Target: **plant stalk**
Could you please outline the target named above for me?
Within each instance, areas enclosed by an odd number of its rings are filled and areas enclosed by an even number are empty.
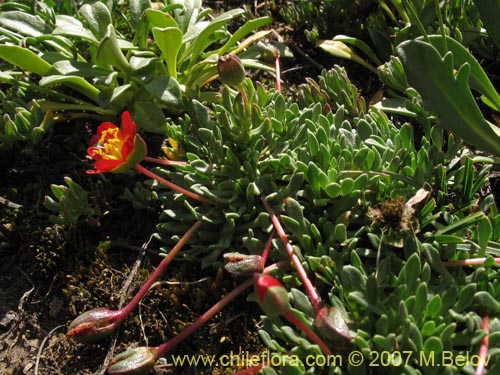
[[[165,179],[153,172],[145,168],[139,164],[138,164],[133,168],[137,171],[147,176],[148,177],[152,178],[170,188],[173,190],[199,201],[205,203],[213,205],[219,205],[219,203],[188,190],[181,187]]]
[[[488,362],[489,335],[489,316],[485,315],[482,320],[482,328],[486,333],[481,342],[481,345],[479,351],[479,362],[474,375],[483,375],[485,372],[486,365]]]
[[[269,214],[274,227],[286,249],[299,275],[299,276],[302,281],[312,303],[316,313],[324,306],[320,297],[308,276],[303,266],[298,257],[295,253],[281,224],[277,216],[267,201],[263,196],[262,201],[264,206]]]
[[[121,320],[125,319],[137,306],[148,291],[151,286],[156,280],[163,272],[167,266],[175,257],[182,248],[192,236],[199,228],[202,224],[202,221],[197,221],[182,237],[175,245],[165,258],[160,262],[158,266],[136,294],[132,299],[125,307],[120,310],[122,315]]]
[[[443,265],[446,267],[470,266],[475,265],[483,265],[487,259],[487,258],[482,257],[484,258],[472,258],[463,260],[449,261],[443,262]],[[500,264],[500,258],[494,258],[494,262],[497,264]]]
[[[166,159],[161,159],[157,158],[149,157],[146,156],[143,160],[149,162],[155,163],[157,164],[170,166],[171,165],[180,165],[185,166],[183,165],[187,165],[190,163],[183,161],[177,161]]]
[[[315,343],[320,347],[324,354],[329,356],[333,354],[328,347],[319,336],[306,325],[291,312],[292,311],[286,310],[288,311],[284,311],[284,317],[301,330]]]
[[[158,357],[163,355],[183,340],[216,314],[231,301],[235,298],[246,289],[253,284],[253,278],[249,278],[225,296],[202,315],[192,324],[177,335],[168,341],[161,344],[155,348]]]

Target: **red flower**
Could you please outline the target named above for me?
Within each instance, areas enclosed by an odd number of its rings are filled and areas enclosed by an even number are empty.
[[[122,129],[115,125],[109,122],[105,122],[100,125],[97,130],[97,134],[91,139],[91,145],[87,151],[88,155],[97,162],[94,163],[94,170],[88,170],[87,173],[94,174],[105,172],[113,172],[115,173],[122,172],[133,167],[145,158],[147,151],[147,147],[143,139],[136,133],[136,125],[133,121],[129,112],[125,111],[122,116]]]

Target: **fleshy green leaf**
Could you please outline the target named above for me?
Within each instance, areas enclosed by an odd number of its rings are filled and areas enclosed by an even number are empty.
[[[51,65],[43,59],[30,50],[19,46],[11,45],[0,45],[0,58],[26,71],[37,74],[41,76],[44,76],[50,73],[52,69]]]
[[[145,11],[149,21],[153,27],[161,28],[174,27],[179,28],[177,21],[168,13],[163,12],[157,10],[149,9]]]
[[[151,6],[151,4],[150,0],[130,0],[128,5],[132,23],[134,24],[136,28],[137,28],[140,22],[142,16],[144,12],[148,10]]]
[[[70,36],[83,39],[93,44],[93,45],[97,45],[99,42],[92,32],[83,26],[83,25],[80,21],[73,17],[64,15],[58,15],[56,18],[56,27],[51,34],[58,35]]]
[[[162,110],[155,103],[149,102],[135,102],[133,116],[137,125],[141,128],[149,132],[162,134],[166,134],[166,123],[165,116]]]
[[[105,36],[108,26],[108,25],[112,24],[112,19],[108,7],[101,2],[97,2],[91,5],[89,4],[85,4],[80,8],[80,12],[90,26],[93,32],[101,36]]]
[[[164,102],[171,105],[176,106],[182,106],[182,101],[181,90],[179,84],[175,78],[168,76],[159,76],[154,79],[147,84],[146,85],[147,90],[154,95],[159,98]]]
[[[496,312],[500,311],[500,303],[494,299],[492,295],[489,293],[485,291],[478,291],[474,296],[474,300],[482,306],[483,306],[489,309],[494,312]]]
[[[96,62],[103,64],[108,64],[113,66],[119,69],[124,72],[130,72],[130,66],[128,62],[122,52],[118,43],[114,27],[110,24],[107,29],[106,33],[98,47],[96,54]]]
[[[33,15],[26,12],[16,11],[11,11],[0,14],[0,25],[6,28],[26,36],[32,36],[34,37],[39,36],[45,33],[49,33],[49,29],[47,23],[39,16]]]
[[[98,104],[99,98],[100,90],[81,77],[75,76],[52,75],[41,79],[40,82],[40,86],[43,86],[55,84],[62,84],[77,91],[86,96]]]
[[[162,55],[166,62],[169,75],[175,78],[177,77],[177,56],[180,49],[182,45],[182,34],[181,30],[176,27],[172,27],[160,28],[154,27],[152,30],[154,38],[156,42],[162,53]]]

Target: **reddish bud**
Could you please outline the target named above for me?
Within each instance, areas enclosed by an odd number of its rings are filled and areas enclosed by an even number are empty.
[[[239,275],[251,275],[257,272],[262,272],[264,267],[261,255],[248,255],[237,253],[227,253],[222,256],[227,262],[225,265],[224,269],[232,274]]]
[[[106,372],[111,375],[117,375],[121,374],[128,375],[138,375],[149,374],[153,368],[157,359],[158,354],[156,348],[152,347],[138,347],[134,348],[131,348],[121,353],[113,358]]]
[[[217,67],[219,76],[222,82],[230,86],[235,87],[239,87],[243,81],[245,77],[245,70],[243,65],[240,59],[235,55],[231,54],[227,54],[220,57],[218,61]]]
[[[255,285],[258,298],[261,307],[267,315],[272,316],[282,315],[289,307],[289,297],[287,291],[280,281],[271,276],[262,274],[257,276]]]
[[[121,321],[121,311],[111,310],[104,308],[98,308],[83,313],[73,320],[69,327],[66,337],[75,339],[77,341],[89,344],[97,342],[111,334],[117,328]]]

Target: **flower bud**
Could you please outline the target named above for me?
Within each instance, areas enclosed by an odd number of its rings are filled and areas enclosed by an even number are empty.
[[[262,257],[259,255],[247,255],[233,252],[235,253],[227,253],[222,256],[227,262],[224,267],[226,271],[232,274],[237,275],[251,275],[257,272],[262,272],[264,265],[262,261]]]
[[[83,313],[73,320],[69,327],[66,337],[69,338],[73,338],[78,341],[89,344],[97,342],[111,334],[117,328],[121,321],[121,311],[111,310],[104,308],[98,308]]]
[[[289,307],[289,298],[288,293],[280,281],[271,276],[262,274],[257,276],[255,285],[259,303],[261,307],[268,316],[275,316],[282,315]]]
[[[317,313],[314,321],[314,325],[317,331],[321,333],[325,338],[336,342],[343,341],[343,342],[351,340],[353,336],[347,324],[347,320],[344,313],[335,307],[322,307]]]
[[[235,55],[231,54],[227,54],[220,57],[217,64],[218,73],[221,81],[227,85],[234,87],[239,87],[243,81],[245,77],[245,70],[243,65],[240,59]]]
[[[127,350],[114,357],[111,361],[107,371],[108,374],[113,375],[117,375],[121,374],[128,375],[138,375],[149,374],[153,368],[157,359],[157,350],[153,347],[135,347]]]

